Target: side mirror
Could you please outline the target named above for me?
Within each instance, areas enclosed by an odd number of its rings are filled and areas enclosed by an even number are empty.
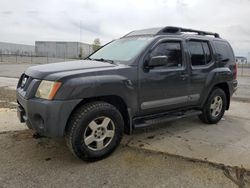
[[[168,61],[168,57],[166,56],[154,56],[156,57],[152,57],[149,61],[147,65],[148,68],[151,68],[161,66],[167,65]]]

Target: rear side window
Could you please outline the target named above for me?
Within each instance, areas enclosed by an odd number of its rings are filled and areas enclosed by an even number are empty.
[[[220,56],[220,58],[223,60],[235,61],[234,59],[234,55],[232,50],[228,43],[219,41],[215,41],[214,45],[215,44],[216,53]]]
[[[211,62],[212,61],[212,57],[210,48],[208,42],[200,41],[189,41],[188,44],[188,46],[190,54],[192,66],[200,66],[205,65]]]
[[[204,50],[205,60],[205,61],[207,65],[210,61],[211,63],[212,57],[209,46],[207,42],[202,42],[203,50]]]

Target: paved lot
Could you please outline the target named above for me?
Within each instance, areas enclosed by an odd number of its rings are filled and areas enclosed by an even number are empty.
[[[238,77],[237,79],[239,83],[238,89],[237,90],[234,96],[237,99],[245,101],[247,100],[250,101],[250,77]]]
[[[223,174],[227,172],[221,169],[207,164],[196,162],[192,162],[162,154],[152,153],[140,150],[130,148],[126,146],[121,146],[109,157],[104,160],[93,163],[86,163],[79,160],[72,156],[72,155],[66,147],[63,140],[52,140],[44,138],[40,139],[34,139],[29,131],[20,131],[0,134],[0,147],[1,151],[0,160],[0,187],[53,187],[134,187],[179,187],[202,188],[200,187],[226,188],[237,187],[231,180]],[[248,175],[244,175],[245,182],[247,186]],[[232,168],[229,172],[234,176],[234,171]]]
[[[152,151],[161,152],[173,155],[183,156],[182,157],[195,159],[203,161],[207,161],[218,164],[222,164],[232,166],[238,166],[250,170],[250,162],[249,158],[250,154],[250,120],[249,116],[250,112],[249,103],[239,102],[232,102],[230,111],[227,111],[222,121],[215,125],[209,125],[201,123],[199,119],[196,117],[175,121],[152,127],[135,131],[133,135],[124,137],[123,144],[139,149],[144,149]],[[8,131],[25,130],[26,128],[23,124],[19,123],[17,118],[15,109],[8,109],[2,108],[0,111],[0,131],[4,132]]]
[[[250,120],[248,117],[249,111],[243,113],[237,110],[233,110],[225,115],[225,120],[221,121],[218,125],[204,125],[195,118],[186,119],[157,126],[153,128],[138,130],[131,136],[125,136],[121,145],[116,152],[106,159],[95,163],[86,163],[79,160],[72,155],[67,148],[63,139],[33,138],[33,132],[27,129],[25,125],[18,122],[15,109],[10,109],[2,108],[0,111],[0,161],[5,161],[0,163],[0,187],[32,187],[36,186],[41,187],[70,187],[146,187],[238,187],[234,184],[243,184],[250,187],[250,171],[245,171],[242,167],[247,168],[249,164],[249,142],[250,130],[249,125]],[[233,102],[232,109],[242,106],[247,105],[241,102]],[[240,166],[240,170],[232,166]],[[242,180],[239,179],[242,174]]]
[[[23,64],[6,63],[0,63],[0,76],[3,77],[19,78],[20,76],[27,68],[31,66],[35,66],[37,64],[27,64],[21,63]]]
[[[249,116],[250,112],[249,103],[233,102],[230,110],[218,124],[212,125],[207,125],[200,122],[198,118],[195,117],[172,122],[157,126],[153,128],[149,128],[144,130],[138,131],[133,135],[125,138],[129,140],[129,146],[139,148],[143,148],[149,150],[166,153],[199,160],[212,162],[212,163],[243,167],[250,170],[250,162],[249,158],[250,154],[250,120]]]
[[[18,82],[18,78],[2,77],[0,77],[0,88],[4,88],[12,90],[15,90],[16,88],[16,86]]]

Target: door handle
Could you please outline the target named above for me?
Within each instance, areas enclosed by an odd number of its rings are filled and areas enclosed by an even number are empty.
[[[186,80],[188,78],[189,74],[181,74],[180,76],[182,80]]]

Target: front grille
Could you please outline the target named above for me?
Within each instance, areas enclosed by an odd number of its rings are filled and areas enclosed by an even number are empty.
[[[32,80],[32,78],[24,74],[23,73],[19,80],[17,87],[17,88],[21,88],[22,90],[26,91],[28,87]]]
[[[40,82],[42,81],[37,79],[36,79],[24,74],[20,77],[17,87],[17,91],[18,95],[19,95],[26,99],[32,98],[34,97],[38,87],[39,87]],[[24,80],[25,78],[25,82]]]
[[[29,77],[25,75],[24,76],[22,79],[20,87],[21,85],[21,88],[24,88],[26,85]]]

